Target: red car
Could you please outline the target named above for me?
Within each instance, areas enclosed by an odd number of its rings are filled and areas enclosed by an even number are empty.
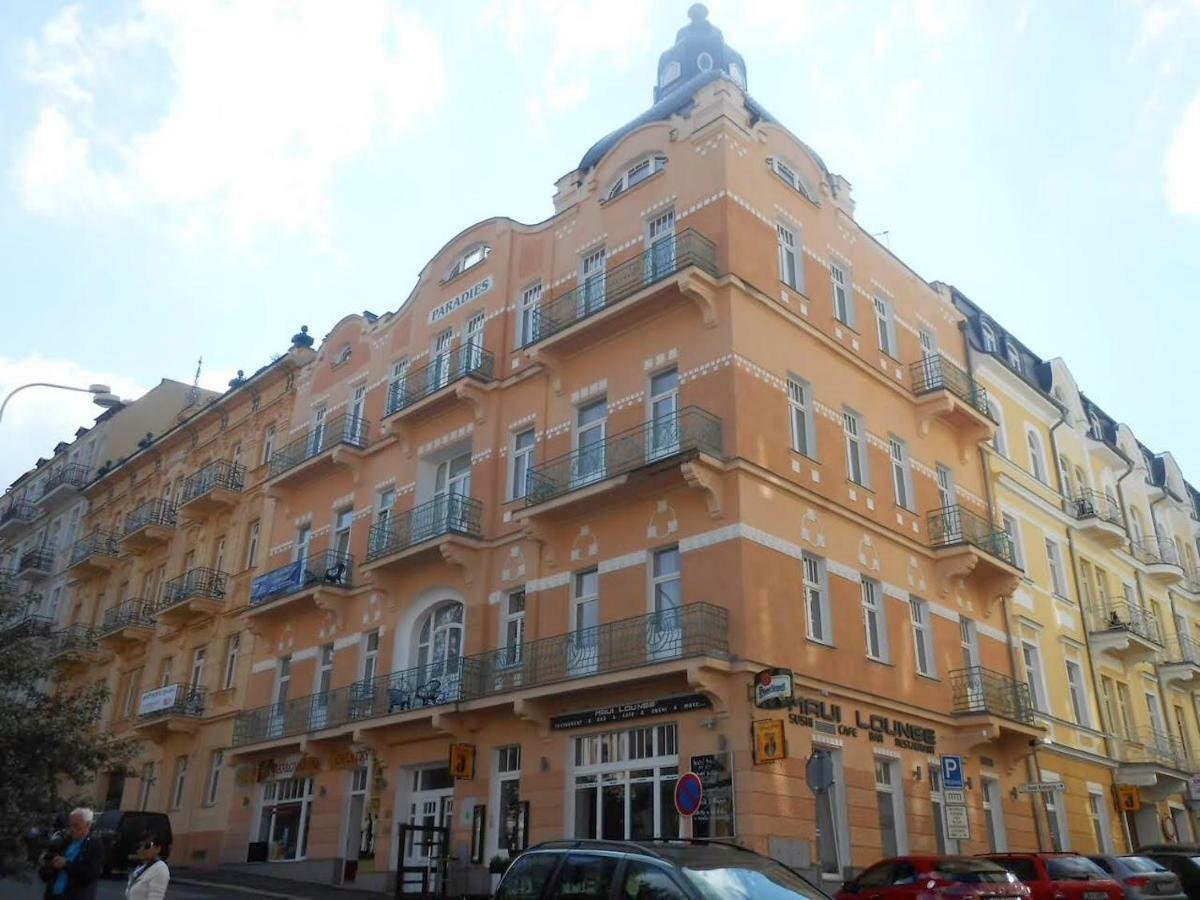
[[[837,900],[939,900],[944,897],[965,900],[1028,900],[1030,891],[1001,866],[978,858],[954,856],[907,856],[885,859],[874,864],[845,884],[837,896]]]
[[[1123,900],[1122,887],[1092,860],[1074,853],[1040,853],[1027,853],[989,854],[983,857],[1004,867],[1031,890],[1032,900]]]

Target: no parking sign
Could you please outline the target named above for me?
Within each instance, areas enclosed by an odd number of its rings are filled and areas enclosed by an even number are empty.
[[[675,788],[674,797],[676,808],[680,815],[687,817],[692,816],[700,807],[703,791],[701,780],[697,774],[689,771],[680,776]]]

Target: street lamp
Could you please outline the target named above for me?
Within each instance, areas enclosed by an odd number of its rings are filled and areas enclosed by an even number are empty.
[[[86,387],[80,387],[51,383],[35,382],[19,386],[10,392],[0,405],[0,420],[2,420],[4,411],[8,403],[17,392],[33,387],[44,387],[92,394],[94,403],[106,410],[121,405],[122,401],[113,393],[108,385],[102,384],[92,384]]]

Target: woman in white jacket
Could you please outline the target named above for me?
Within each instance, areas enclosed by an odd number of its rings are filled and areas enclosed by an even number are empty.
[[[160,859],[161,846],[155,836],[147,833],[139,844],[139,855],[142,862],[130,875],[125,894],[126,900],[161,900],[165,897],[170,878],[170,873],[166,862]]]

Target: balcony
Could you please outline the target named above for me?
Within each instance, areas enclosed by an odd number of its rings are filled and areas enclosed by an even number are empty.
[[[53,620],[46,616],[26,614],[10,620],[0,626],[0,636],[7,640],[13,640],[25,638],[40,638],[49,636],[53,632],[55,624]]]
[[[1122,545],[1126,539],[1124,517],[1119,504],[1103,493],[1092,490],[1082,490],[1077,497],[1064,498],[1064,510],[1078,523],[1073,527],[1107,547],[1116,547]]]
[[[961,722],[966,745],[959,749],[967,750],[980,744],[1002,742],[1027,745],[1029,740],[1040,737],[1044,730],[1037,724],[1028,684],[1005,674],[977,666],[951,671],[949,675],[952,699],[951,713]]]
[[[171,537],[177,522],[176,508],[163,499],[153,499],[143,503],[126,515],[124,529],[120,538],[120,546],[127,551],[138,554],[167,543]]]
[[[388,393],[386,409],[387,427],[394,432],[400,422],[410,422],[418,418],[435,414],[461,400],[479,400],[472,393],[472,382],[487,383],[493,380],[495,367],[493,355],[474,343],[467,343],[435,356],[425,365],[408,371],[404,378],[392,384]]]
[[[701,472],[686,463],[706,456],[713,467],[723,460],[722,421],[699,407],[685,407],[674,414],[654,420],[534,466],[529,469],[524,509],[513,514],[517,519],[545,513],[624,485],[638,474],[647,479],[661,473],[682,474],[682,481],[710,492],[710,502],[720,503],[718,476]]]
[[[1135,730],[1125,737],[1116,739],[1119,764],[1116,773],[1117,783],[1137,786],[1144,800],[1157,800],[1185,790],[1195,765],[1182,742],[1168,733],[1149,728]]]
[[[937,509],[927,515],[930,544],[934,550],[936,575],[942,595],[951,595],[956,583],[968,586],[982,594],[987,609],[999,598],[1011,595],[1023,573],[1017,565],[1011,538],[1003,529],[998,528],[987,519],[971,512],[958,504]]]
[[[662,312],[665,292],[674,288],[674,294],[693,302],[701,309],[706,325],[716,322],[715,298],[718,273],[715,243],[691,229],[657,242],[649,249],[590,278],[572,290],[542,305],[534,311],[533,337],[525,346],[535,360],[541,358],[547,350],[569,353]]]
[[[4,505],[0,513],[0,537],[12,536],[38,519],[42,514],[42,510],[35,504],[25,499],[19,498],[14,498]]]
[[[1128,665],[1153,660],[1163,651],[1164,645],[1159,624],[1155,616],[1123,600],[1094,604],[1087,609],[1088,638],[1095,651],[1108,654],[1115,659]]]
[[[55,556],[53,550],[44,546],[28,550],[22,554],[19,560],[16,572],[18,577],[23,578],[32,583],[43,580],[53,574],[54,570]]]
[[[345,597],[353,587],[353,559],[350,555],[333,550],[311,553],[304,559],[295,561],[257,577],[252,583],[249,604],[242,616],[249,617],[268,617],[282,610],[290,617],[301,602],[311,601],[317,608],[337,612],[340,599]]]
[[[137,720],[134,727],[145,736],[160,740],[169,733],[195,734],[204,713],[206,702],[206,691],[202,686],[177,683],[143,693],[140,700]]]
[[[979,443],[992,439],[998,424],[992,419],[986,391],[970,374],[942,355],[936,353],[910,365],[911,388],[916,398],[918,424],[922,435],[927,435],[931,424],[934,420],[943,422],[957,434],[961,461],[966,464]]]
[[[635,617],[469,657],[459,657],[445,663],[403,670],[321,694],[315,694],[240,713],[234,725],[233,746],[241,746],[310,734],[336,728],[361,729],[366,721],[381,725],[414,719],[452,704],[500,700],[515,692],[550,695],[584,687],[601,687],[608,676],[636,670],[640,678],[682,668],[699,658],[728,659],[728,610],[705,603],[694,603],[667,612]]]
[[[1166,648],[1158,659],[1158,671],[1161,679],[1168,687],[1174,682],[1179,688],[1189,689],[1200,686],[1200,645],[1193,638],[1183,635],[1178,635],[1166,642]]]
[[[1184,571],[1173,542],[1165,538],[1146,537],[1138,541],[1131,541],[1131,550],[1133,555],[1143,567],[1147,577],[1163,587],[1174,587],[1184,580]]]
[[[355,467],[370,443],[370,423],[361,417],[338,415],[309,429],[301,436],[274,453],[269,460],[268,481],[272,487],[292,487],[310,479],[326,475],[336,467]]]
[[[243,466],[223,459],[211,462],[187,478],[182,484],[178,501],[178,509],[189,517],[200,518],[230,509],[236,504],[245,484],[245,470]]]
[[[156,626],[153,604],[141,598],[135,598],[124,601],[119,605],[106,611],[97,634],[98,640],[102,645],[118,651],[146,643],[155,635]]]
[[[103,660],[104,655],[98,643],[96,634],[91,628],[77,623],[52,633],[50,637],[50,657],[53,662],[65,668],[74,668],[96,664]]]
[[[161,599],[155,610],[155,617],[159,623],[172,627],[185,625],[195,620],[212,616],[219,612],[223,606],[226,593],[227,573],[209,568],[194,568],[180,576],[165,583]]]
[[[363,570],[384,569],[400,561],[447,543],[473,547],[482,537],[482,505],[480,501],[455,493],[449,493],[437,497],[371,527],[368,539],[368,551]]]
[[[72,546],[68,568],[75,576],[80,576],[111,571],[117,563],[120,551],[117,537],[110,532],[95,530],[79,540]]]
[[[79,491],[91,481],[91,473],[88,467],[75,463],[71,463],[58,468],[50,474],[38,503],[44,510],[56,509],[78,496]]]

